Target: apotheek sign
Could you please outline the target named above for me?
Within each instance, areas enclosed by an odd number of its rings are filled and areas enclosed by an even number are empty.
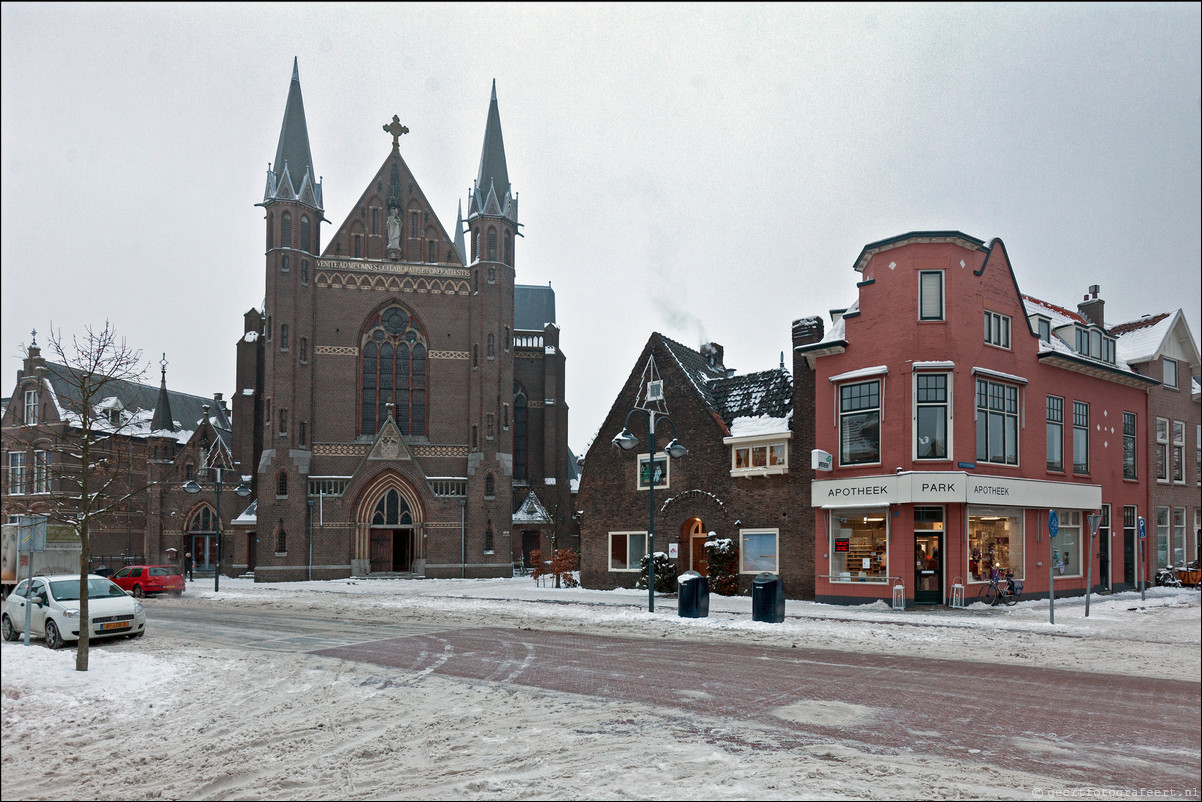
[[[963,472],[904,472],[891,475],[813,481],[811,506],[819,507],[883,506],[887,504],[908,504],[961,503],[1002,505],[1024,507],[1060,507],[1072,509],[1099,509],[1101,502],[1101,487],[1096,485],[976,475]]]

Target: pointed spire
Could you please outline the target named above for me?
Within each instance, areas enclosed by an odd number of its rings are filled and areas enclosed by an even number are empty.
[[[311,178],[317,175],[313,167],[306,121],[299,79],[298,61],[294,56],[294,67],[274,162],[271,168],[275,176],[273,192],[272,181],[268,182],[269,195],[265,195],[264,202],[281,197],[284,191],[293,199],[301,194],[301,187],[298,183],[307,173]],[[313,188],[317,209],[322,209],[321,186],[318,182]],[[291,168],[287,187],[283,187],[285,170],[289,165]]]
[[[462,212],[462,201],[459,201],[457,215],[456,231],[454,241],[454,247],[462,263],[467,264],[465,239],[464,234],[464,226]]]
[[[151,424],[151,431],[160,430],[174,431],[174,422],[170,406],[170,402],[165,380],[165,370],[167,362],[164,353],[161,362],[161,384],[159,394]]]
[[[503,203],[510,190],[496,91],[496,83],[494,78],[492,88],[492,92],[476,186],[476,195],[487,194],[490,186],[495,190],[498,200]]]

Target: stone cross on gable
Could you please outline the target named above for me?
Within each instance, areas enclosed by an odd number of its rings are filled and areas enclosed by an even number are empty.
[[[399,137],[409,132],[407,127],[400,123],[399,116],[394,114],[391,123],[383,126],[384,131],[391,134],[393,138],[393,150],[399,150]]]

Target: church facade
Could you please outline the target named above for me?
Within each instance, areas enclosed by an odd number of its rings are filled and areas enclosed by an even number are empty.
[[[244,335],[237,345],[237,383],[232,400],[233,453],[242,473],[253,477],[254,503],[231,522],[231,573],[252,571],[259,582],[386,574],[437,577],[510,576],[515,561],[537,548],[549,556],[551,533],[569,533],[574,462],[568,450],[564,373],[552,288],[517,283],[518,200],[509,183],[495,84],[489,106],[478,175],[453,230],[443,226],[400,152],[407,129],[395,115],[384,127],[382,163],[343,221],[323,238],[324,202],[311,155],[298,71],[295,62],[281,130],[262,201],[265,226],[265,295],[263,307],[245,313]],[[513,514],[533,493],[547,512],[546,520],[514,522]]]

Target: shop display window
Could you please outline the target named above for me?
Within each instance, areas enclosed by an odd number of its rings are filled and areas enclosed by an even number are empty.
[[[968,573],[972,582],[989,581],[992,568],[996,567],[1003,577],[1008,570],[1019,580],[1024,579],[1024,542],[1021,510],[970,507],[968,533],[969,548]]]
[[[832,512],[830,527],[830,573],[832,581],[857,582],[888,582],[888,532],[886,509],[873,509],[851,509]]]

